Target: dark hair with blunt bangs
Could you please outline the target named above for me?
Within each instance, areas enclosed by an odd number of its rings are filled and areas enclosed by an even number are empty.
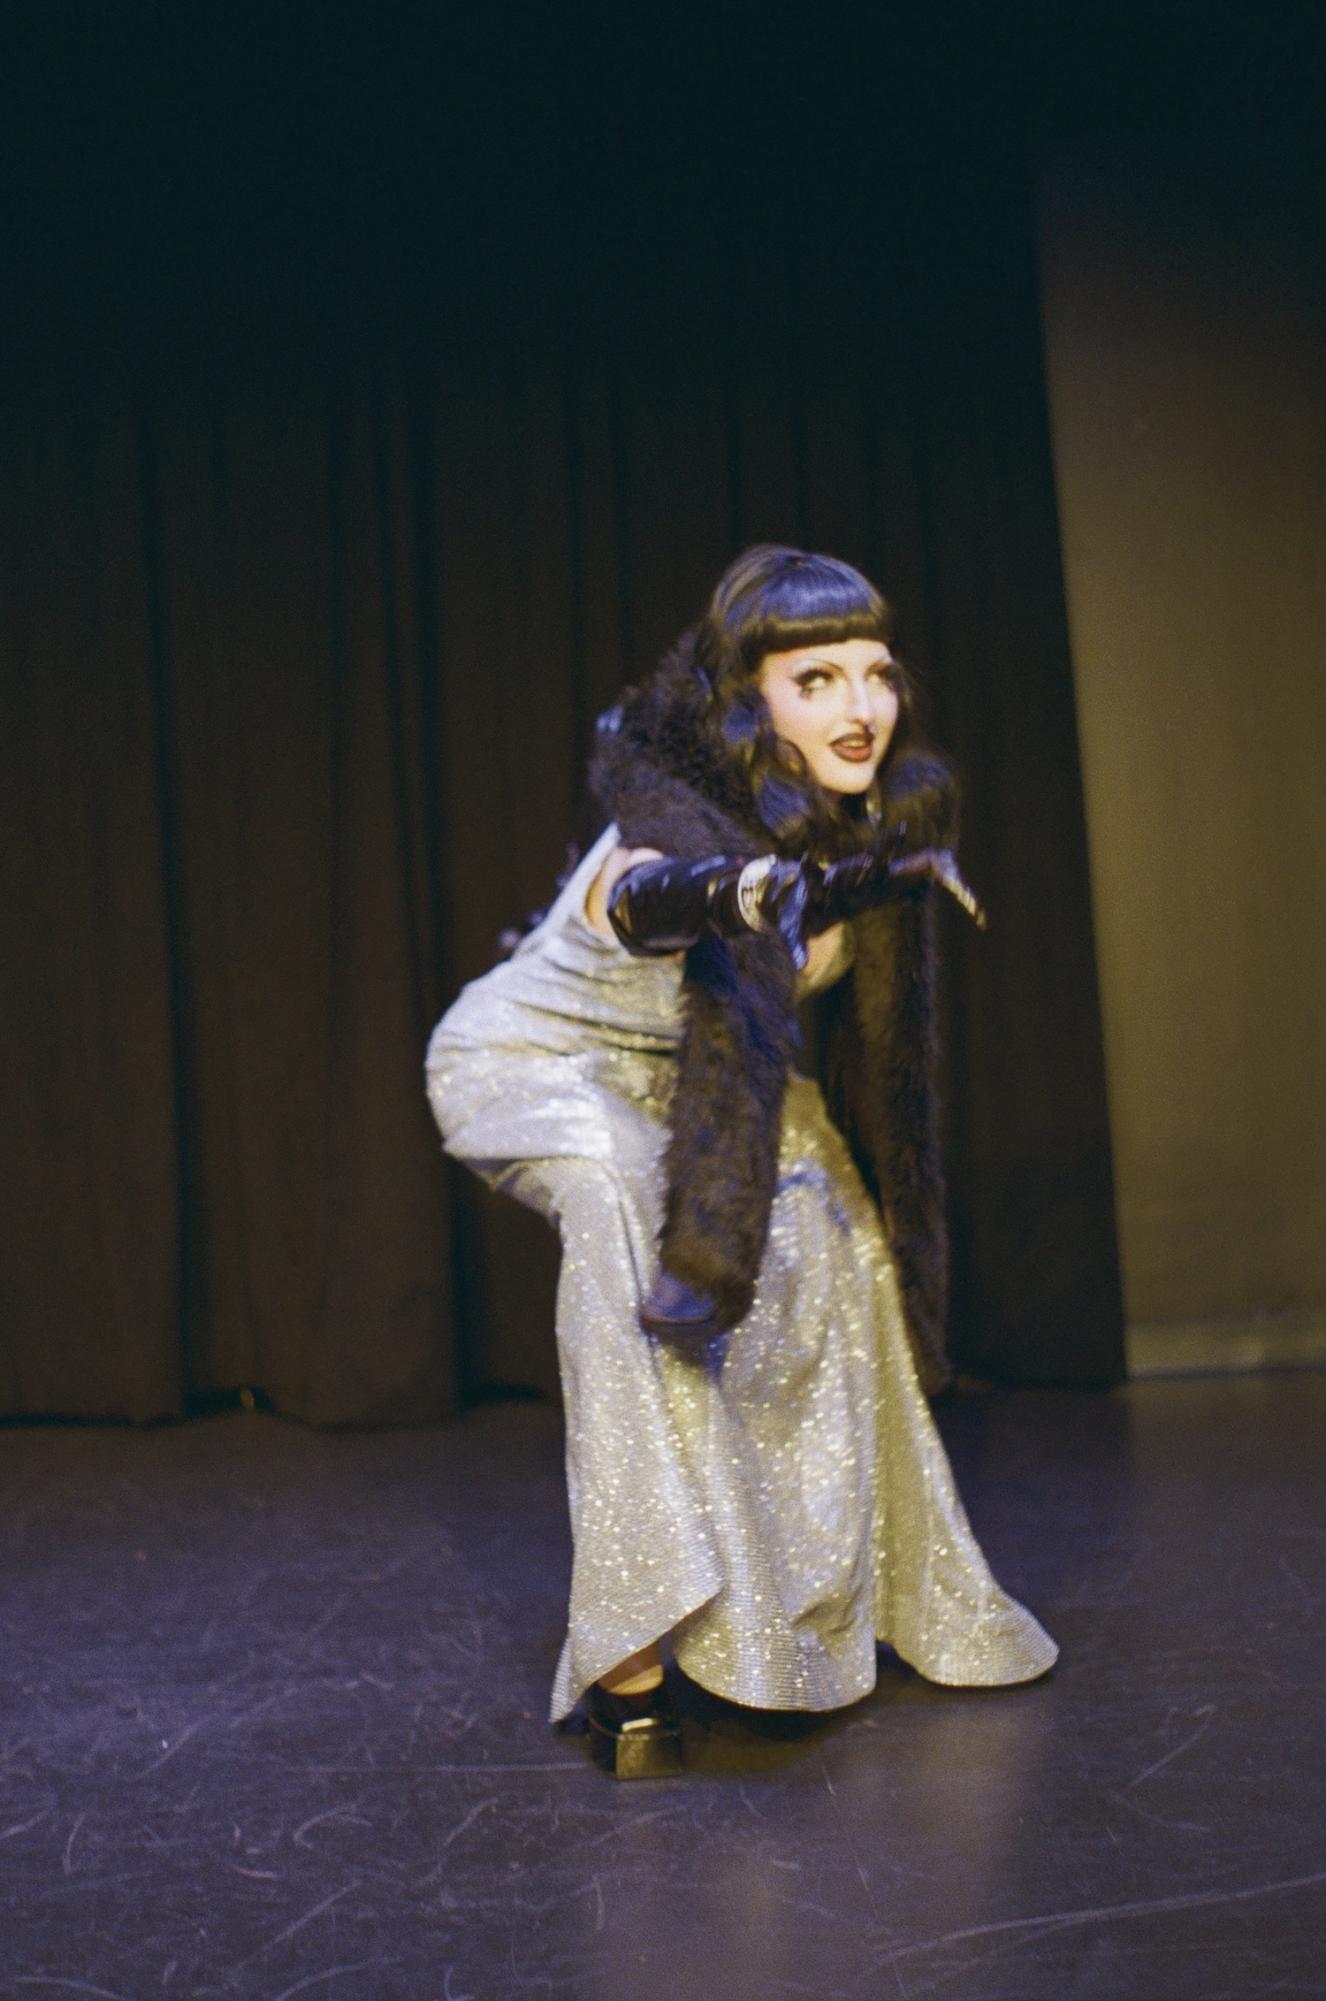
[[[684,634],[665,664],[672,673],[690,671],[707,694],[705,722],[721,761],[736,766],[750,789],[760,820],[781,843],[833,852],[860,844],[862,816],[872,813],[872,799],[831,794],[814,779],[800,751],[775,733],[770,712],[755,678],[766,654],[864,637],[892,647],[894,620],[889,603],[863,575],[842,560],[771,543],[745,549],[721,575],[701,620]],[[899,700],[898,716],[881,772],[921,741],[915,688],[905,666],[897,661],[891,679]]]
[[[889,645],[893,635],[893,614],[880,593],[864,576],[842,560],[769,543],[748,548],[731,563],[716,585],[704,618],[696,629],[699,654],[714,648],[713,665],[731,664],[734,653],[747,672],[754,673],[767,653],[855,638],[875,639]]]

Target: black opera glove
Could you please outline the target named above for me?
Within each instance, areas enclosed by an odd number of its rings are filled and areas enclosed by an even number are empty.
[[[926,848],[907,854],[865,851],[814,868],[806,928],[810,936],[883,903],[918,892],[932,881],[948,891],[982,930],[987,926],[986,913],[961,875],[951,850]]]
[[[608,899],[607,913],[614,932],[627,949],[639,955],[661,955],[688,948],[708,934],[731,939],[756,931],[776,931],[783,939],[797,968],[806,965],[806,923],[812,883],[805,864],[768,855],[745,863],[720,856],[692,862],[675,859],[641,862],[625,870]]]

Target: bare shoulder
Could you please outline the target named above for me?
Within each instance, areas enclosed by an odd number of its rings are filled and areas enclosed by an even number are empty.
[[[592,928],[609,941],[616,942],[607,914],[607,905],[615,885],[625,871],[639,862],[661,859],[661,851],[649,848],[628,849],[618,846],[609,853],[593,882],[586,897],[585,915]]]

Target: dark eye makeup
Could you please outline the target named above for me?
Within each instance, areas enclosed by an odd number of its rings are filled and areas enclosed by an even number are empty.
[[[809,691],[818,683],[827,682],[830,678],[829,670],[824,666],[809,665],[794,675],[794,683],[800,690]],[[869,673],[877,676],[891,686],[896,686],[899,676],[898,663],[893,659],[872,664]]]

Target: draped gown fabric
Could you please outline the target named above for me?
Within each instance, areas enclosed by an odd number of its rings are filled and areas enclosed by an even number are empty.
[[[793,1073],[786,1093],[770,1233],[751,1309],[738,1326],[686,1352],[641,1331],[637,1312],[653,1276],[665,1188],[666,1114],[682,1017],[682,957],[638,958],[589,926],[584,898],[618,835],[611,825],[581,861],[547,915],[507,960],[466,987],[432,1032],[425,1064],[427,1094],[447,1151],[554,1223],[564,1245],[555,1318],[566,1415],[566,1463],[574,1552],[567,1636],[555,1674],[550,1716],[563,1719],[594,1679],[670,1631],[678,1664],[697,1682],[725,1698],[756,1707],[822,1711],[855,1702],[875,1686],[877,1639],[930,1680],[953,1685],[996,1685],[1031,1680],[1053,1664],[1058,1648],[1034,1617],[997,1585],[972,1534],[912,1362],[894,1270],[880,1218],[813,1080]],[[847,941],[815,983],[824,987],[851,963]]]

